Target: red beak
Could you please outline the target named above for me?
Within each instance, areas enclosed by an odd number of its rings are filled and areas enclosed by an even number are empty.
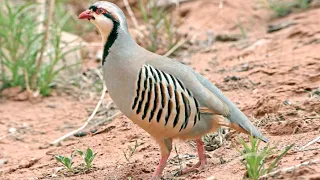
[[[94,19],[94,18],[91,14],[91,10],[87,10],[83,12],[79,15],[79,17],[77,18],[82,19],[86,19],[91,20],[89,19]]]

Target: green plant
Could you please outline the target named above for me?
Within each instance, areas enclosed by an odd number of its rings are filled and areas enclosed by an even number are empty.
[[[73,162],[72,162],[74,155],[74,153],[72,153],[70,157],[66,157],[61,155],[57,155],[56,154],[55,159],[66,167],[69,171],[73,171],[72,164],[73,166]]]
[[[78,149],[77,151],[79,154],[83,159],[85,164],[88,169],[92,167],[92,163],[94,159],[95,158],[97,153],[95,153],[91,150],[93,149],[87,148],[88,149],[84,152]]]
[[[60,72],[70,67],[68,66],[57,67],[58,63],[69,53],[76,50],[77,48],[66,51],[61,47],[61,29],[67,23],[67,19],[63,20],[58,23],[51,23],[48,34],[48,38],[45,44],[43,42],[44,38],[44,33],[39,26],[44,22],[39,22],[38,15],[39,17],[38,4],[28,3],[21,5],[15,3],[7,0],[1,2],[0,3],[0,30],[1,28],[0,37],[0,83],[0,91],[5,88],[19,86],[30,91],[35,91],[39,90],[41,94],[45,96],[49,95],[53,86],[53,82]],[[42,49],[44,49],[44,55],[39,67],[36,66]],[[42,47],[46,44],[45,48]]]
[[[310,7],[311,0],[295,0],[295,1],[297,8],[304,9],[306,9]]]
[[[279,17],[283,17],[289,14],[293,11],[299,9],[306,9],[310,7],[310,4],[311,0],[294,0],[290,1],[278,0],[263,0],[263,2],[266,6],[268,8],[274,11],[276,16]]]
[[[0,39],[1,45],[0,52],[1,74],[2,87],[0,87],[0,90],[7,87],[20,86],[25,89],[26,85],[26,81],[30,79],[34,73],[35,69],[35,65],[36,59],[40,51],[41,45],[41,39],[43,34],[38,32],[37,28],[39,23],[35,21],[37,15],[33,13],[36,9],[36,5],[28,3],[17,8],[13,8],[8,1],[0,3],[0,8],[2,11],[0,14],[0,29],[2,29],[0,33]]]
[[[281,17],[285,16],[291,13],[291,11],[292,3],[286,2],[282,0],[264,0],[266,1],[269,8],[275,12],[276,16]]]
[[[79,65],[79,63],[76,63],[71,65],[65,66],[67,65],[59,66],[58,68],[58,63],[67,55],[70,53],[79,49],[79,46],[72,48],[68,50],[64,50],[61,46],[62,42],[61,41],[61,32],[62,34],[61,28],[64,24],[57,24],[55,28],[54,26],[51,31],[52,38],[50,40],[52,52],[48,54],[48,61],[44,62],[43,63],[40,69],[39,75],[38,78],[38,82],[37,84],[41,94],[45,96],[50,95],[52,87],[54,86],[54,82],[53,82],[57,75],[62,71],[72,67],[75,66]],[[68,23],[66,22],[61,22],[64,23]]]
[[[263,148],[259,151],[259,145],[261,141],[251,136],[249,144],[246,143],[242,138],[238,138],[239,143],[243,147],[243,151],[238,148],[234,146],[244,159],[244,160],[240,162],[244,165],[247,170],[248,175],[250,179],[257,180],[259,179],[259,177],[272,171],[278,164],[278,163],[281,159],[294,145],[294,144],[291,145],[287,147],[278,155],[276,159],[275,159],[270,163],[268,167],[266,167],[267,161],[268,160],[272,157],[277,154],[276,147],[272,147],[268,144]]]
[[[139,10],[142,15],[143,22],[146,26],[146,32],[143,33],[145,37],[142,41],[144,42],[147,49],[153,52],[162,51],[167,51],[177,44],[180,38],[176,30],[177,23],[175,22],[174,18],[170,17],[168,12],[164,7],[160,7],[156,5],[156,1],[152,0],[148,0],[145,4],[143,0],[139,0]],[[148,7],[144,4],[151,5],[152,6]]]
[[[126,151],[123,151],[124,156],[127,161],[130,162],[130,158],[132,157],[135,152],[136,149],[139,145],[137,141],[136,139],[135,144],[132,148],[130,145]],[[128,154],[127,152],[128,150]]]

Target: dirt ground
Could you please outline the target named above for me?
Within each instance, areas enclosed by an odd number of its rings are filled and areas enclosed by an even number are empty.
[[[279,150],[293,143],[295,147],[281,160],[277,169],[289,167],[310,161],[318,161],[316,163],[279,173],[267,179],[320,179],[320,142],[314,143],[303,151],[299,149],[320,135],[320,8],[311,8],[305,11],[291,14],[283,18],[272,18],[273,14],[269,9],[261,8],[257,1],[230,0],[224,1],[223,7],[219,6],[219,1],[211,0],[200,0],[184,3],[179,7],[185,16],[180,28],[182,32],[188,33],[191,39],[179,53],[177,59],[191,66],[206,77],[224,92],[261,130],[274,146],[275,144]],[[150,179],[159,159],[160,152],[156,143],[149,135],[122,115],[111,122],[97,128],[100,133],[88,135],[84,137],[72,137],[63,142],[61,146],[49,146],[48,143],[81,126],[90,115],[97,102],[97,98],[82,100],[66,95],[55,95],[35,102],[23,101],[15,101],[4,98],[0,98],[0,179]],[[233,148],[231,143],[237,135],[233,136],[215,151],[207,151],[208,159],[208,165],[203,170],[178,177],[174,177],[175,172],[180,168],[174,149],[163,175],[166,179],[242,179],[246,171],[240,161],[239,153]],[[68,156],[76,149],[84,149],[89,147],[98,153],[94,163],[95,169],[91,172],[78,174],[70,176],[63,176],[56,171],[62,166],[53,157],[57,154]],[[190,142],[175,141],[174,145],[181,158],[182,167],[197,162],[196,151]],[[247,37],[233,42],[211,41],[213,36],[221,35],[240,34]],[[292,25],[275,32],[267,33],[268,26],[289,22]],[[137,141],[138,146],[133,155],[127,160],[124,155]],[[3,138],[10,131],[18,131],[14,135]],[[75,164],[79,164],[79,158],[75,158]]]

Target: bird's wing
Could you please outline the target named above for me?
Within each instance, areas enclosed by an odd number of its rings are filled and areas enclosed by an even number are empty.
[[[200,103],[202,107],[204,107],[203,111],[210,111],[216,114],[219,114],[224,116],[231,121],[231,123],[236,124],[254,136],[259,138],[264,141],[268,141],[241,111],[226,97],[222,93],[218,88],[214,86],[211,82],[193,70],[189,67],[178,62],[165,57],[160,57],[146,62],[146,63],[154,67],[173,76],[181,81],[185,86],[185,87],[191,91]]]
[[[181,81],[194,95],[198,100],[203,108],[201,109],[204,111],[211,111],[212,113],[221,115],[226,116],[226,117],[230,115],[230,110],[228,106],[224,102],[208,89],[204,86],[201,83],[194,74],[194,71],[187,66],[184,65],[178,62],[172,60],[168,58],[160,58],[162,59],[157,59],[146,63],[158,69],[173,76]]]

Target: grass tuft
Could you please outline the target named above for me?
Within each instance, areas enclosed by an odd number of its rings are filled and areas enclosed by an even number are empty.
[[[263,2],[266,6],[266,7],[270,9],[274,12],[277,17],[282,17],[286,16],[292,12],[298,10],[302,9],[306,9],[310,7],[311,0],[294,0],[290,1],[278,0],[263,0]]]
[[[126,151],[123,151],[124,156],[128,163],[129,162],[130,162],[131,157],[133,156],[137,148],[138,146],[139,148],[139,145],[137,141],[136,139],[135,144],[132,148],[130,145]]]
[[[287,147],[270,163],[266,162],[270,159],[278,154],[278,153],[275,146],[272,147],[268,144],[264,147],[261,149],[259,149],[259,145],[261,141],[253,137],[250,137],[250,142],[247,144],[242,138],[238,138],[238,140],[240,144],[243,148],[243,150],[241,150],[237,147],[234,145],[237,151],[241,154],[244,159],[244,160],[240,162],[244,165],[247,171],[248,177],[253,180],[257,180],[262,176],[266,174],[271,172],[278,164],[279,162],[284,156],[294,145],[294,144],[291,145]]]
[[[45,33],[39,27],[44,22],[39,22],[38,18],[39,14],[39,4],[27,3],[20,5],[7,0],[0,2],[0,29],[2,29],[0,33],[0,85],[0,91],[6,88],[20,86],[22,89],[35,92],[38,91],[44,96],[49,96],[54,85],[54,81],[60,72],[74,65],[58,67],[59,62],[68,54],[78,49],[78,47],[65,52],[61,45],[61,37],[62,29],[67,22],[65,21],[56,21],[50,25],[46,43],[42,43]],[[41,53],[42,45],[46,45],[44,55],[44,59],[38,68],[36,64]],[[35,78],[35,86],[32,85]]]

